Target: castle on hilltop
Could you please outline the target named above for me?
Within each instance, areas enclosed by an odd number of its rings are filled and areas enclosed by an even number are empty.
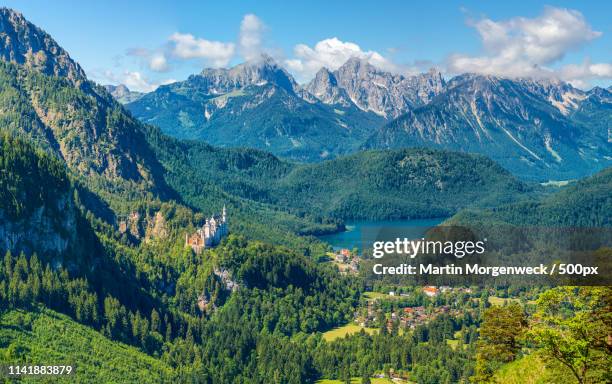
[[[190,235],[188,234],[185,235],[185,245],[190,247],[197,253],[199,253],[206,248],[211,248],[219,244],[222,238],[228,235],[229,231],[225,204],[221,215],[214,215],[206,219],[205,224],[194,233]]]

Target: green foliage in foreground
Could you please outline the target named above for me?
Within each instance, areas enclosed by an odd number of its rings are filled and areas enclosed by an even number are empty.
[[[537,301],[538,309],[534,317],[534,323],[527,337],[540,348],[545,362],[555,364],[559,364],[568,369],[579,384],[607,382],[612,381],[612,353],[609,339],[612,332],[612,287],[559,287],[543,293]]]
[[[529,378],[530,382],[594,384],[611,382],[612,353],[609,343],[609,336],[612,332],[612,289],[608,287],[576,287],[562,286],[545,291],[538,297],[536,311],[529,319],[529,328],[524,327],[525,315],[522,308],[515,303],[502,307],[491,307],[484,312],[478,345],[475,375],[471,378],[474,383],[509,383],[516,382],[517,377]],[[521,376],[520,370],[528,362],[533,362],[532,376]]]
[[[480,329],[480,339],[478,346],[477,362],[473,382],[478,383],[482,383],[490,381],[493,374],[502,364],[511,362],[515,360],[520,349],[520,342],[526,326],[526,321],[523,309],[518,303],[511,303],[510,305],[501,307],[495,306],[488,308],[483,315],[483,322]]]
[[[0,312],[0,364],[35,364],[76,365],[75,375],[67,377],[62,382],[77,382],[81,383],[106,382],[158,383],[178,379],[175,371],[159,359],[149,356],[133,347],[108,339],[92,329],[78,323],[66,316],[50,310],[38,308],[26,311],[16,309]],[[41,382],[38,377],[23,382]]]
[[[572,374],[561,366],[557,366],[553,369],[547,368],[542,359],[540,353],[535,352],[524,356],[511,363],[504,365],[497,371],[493,377],[493,381],[498,384],[562,384],[567,383],[567,376]]]

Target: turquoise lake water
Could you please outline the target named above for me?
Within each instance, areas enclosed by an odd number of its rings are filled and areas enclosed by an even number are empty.
[[[319,239],[328,243],[336,250],[344,248],[352,249],[356,247],[361,250],[363,246],[370,247],[372,243],[381,231],[385,231],[385,238],[396,237],[419,238],[423,236],[427,230],[439,224],[446,219],[437,217],[436,219],[422,219],[408,220],[386,221],[355,221],[346,223],[346,231],[329,235],[318,236]]]

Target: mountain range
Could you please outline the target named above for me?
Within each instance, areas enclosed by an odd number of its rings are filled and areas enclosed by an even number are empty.
[[[365,112],[351,104],[329,106],[318,101],[306,91],[300,88],[291,75],[267,56],[260,59],[242,64],[230,69],[206,69],[200,74],[190,76],[187,80],[163,86],[133,102],[126,105],[132,114],[144,122],[159,126],[163,132],[178,138],[202,140],[214,145],[227,147],[244,146],[266,150],[279,155],[302,161],[315,161],[355,151],[369,132],[369,127],[381,125],[384,119],[373,113]]]
[[[181,82],[163,86],[126,106],[138,119],[158,126],[170,136],[200,140],[224,147],[246,146],[261,149],[298,161],[319,161],[365,149],[419,147],[431,147],[485,154],[520,177],[535,180],[570,179],[587,175],[612,164],[612,146],[609,135],[610,114],[612,99],[609,89],[600,88],[584,91],[557,80],[510,79],[470,74],[458,75],[446,81],[436,69],[410,77],[383,71],[361,59],[352,58],[334,72],[323,67],[307,85],[299,86],[291,75],[268,56],[227,69],[208,69]]]
[[[322,68],[304,88],[322,102],[328,104],[354,105],[364,111],[372,112],[389,120],[394,119],[409,110],[428,103],[433,97],[442,92],[446,85],[441,73],[432,68],[428,73],[407,77],[379,70],[366,60],[356,58],[352,58],[332,73],[326,68]]]
[[[516,174],[521,176],[543,180],[576,178],[593,172],[610,164],[612,151],[608,128],[612,103],[612,93],[598,87],[585,93],[564,83],[551,81],[513,80],[477,75],[463,75],[454,78],[449,82],[444,93],[437,96],[429,103],[411,110],[377,130],[365,143],[364,148],[395,148],[409,146],[422,146],[443,148],[485,154]]]

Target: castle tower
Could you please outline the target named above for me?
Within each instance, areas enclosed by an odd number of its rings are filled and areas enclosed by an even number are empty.
[[[204,226],[204,235],[205,239],[208,239],[210,237],[211,233],[210,234],[211,227],[208,219],[207,219]]]
[[[229,219],[227,215],[227,211],[224,203],[223,212],[223,235],[226,236],[229,234]]]
[[[217,221],[215,219],[214,214],[210,219],[209,221],[211,229],[211,234],[212,232],[213,236],[217,229]]]

